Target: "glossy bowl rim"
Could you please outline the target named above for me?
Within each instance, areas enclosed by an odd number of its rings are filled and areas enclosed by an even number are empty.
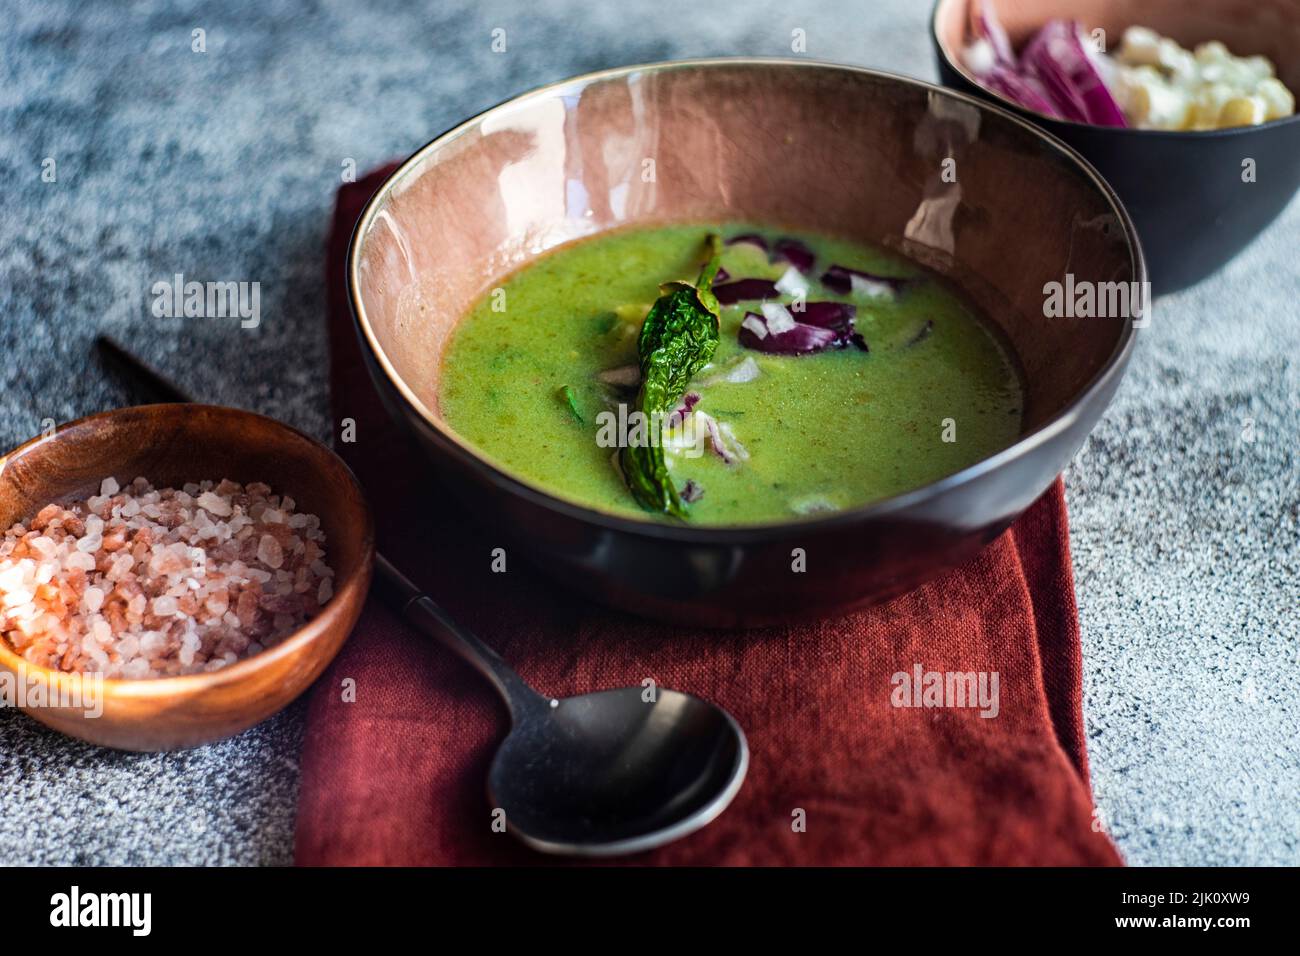
[[[661,73],[681,69],[772,66],[841,71],[890,83],[899,83],[961,102],[1015,124],[1075,164],[1111,206],[1129,246],[1133,280],[1145,284],[1149,277],[1136,228],[1117,194],[1084,156],[1059,138],[1012,111],[972,95],[929,82],[880,70],[808,58],[742,56],[697,58],[621,66],[586,73],[545,84],[495,104],[435,136],[396,167],[368,199],[349,239],[346,263],[347,294],[362,344],[400,398],[434,433],[459,452],[464,462],[499,489],[563,516],[612,531],[689,544],[736,545],[779,538],[791,533],[817,533],[895,514],[941,496],[1022,457],[1073,426],[1096,395],[1124,370],[1137,338],[1133,321],[1125,322],[1115,346],[1106,361],[1060,412],[1034,431],[1021,436],[1010,445],[948,476],[899,494],[821,516],[752,524],[703,526],[624,516],[590,507],[556,496],[508,472],[440,422],[397,373],[378,342],[359,294],[360,248],[377,213],[406,177],[427,158],[485,120],[546,97],[563,88],[648,72]]]
[[[356,476],[338,454],[320,442],[277,419],[235,407],[194,402],[167,402],[123,407],[94,413],[60,424],[52,434],[35,436],[0,457],[0,468],[42,444],[57,441],[66,432],[114,417],[165,406],[174,409],[200,409],[259,419],[328,453],[354,487],[361,509],[364,530],[360,550],[362,559],[358,568],[335,592],[322,610],[276,645],[214,671],[152,678],[99,678],[95,673],[65,672],[28,661],[0,636],[0,671],[6,670],[25,680],[28,673],[34,673],[55,687],[85,679],[99,679],[104,687],[103,699],[136,700],[195,695],[215,686],[236,683],[272,662],[287,656],[320,640],[345,603],[341,598],[361,587],[375,554],[375,528],[372,510]]]
[[[942,7],[957,0],[936,0],[929,19],[929,30],[934,47],[945,64],[1000,105],[1010,104],[1002,107],[1020,111],[1038,121],[1055,123],[1074,130],[1095,130],[1118,136],[1128,136],[1138,139],[1142,138],[1174,140],[1180,139],[1197,140],[1234,136],[1283,127],[1300,121],[1300,112],[1264,123],[1208,130],[1169,130],[1129,127],[1105,126],[1050,116],[1016,103],[997,91],[988,89],[962,64],[955,60],[939,35],[937,20]]]

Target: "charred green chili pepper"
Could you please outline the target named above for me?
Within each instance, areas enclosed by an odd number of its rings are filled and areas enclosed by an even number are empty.
[[[711,360],[719,341],[719,304],[711,288],[720,266],[722,243],[719,235],[711,234],[705,239],[708,257],[696,283],[672,282],[661,286],[662,296],[655,302],[645,320],[637,343],[642,381],[636,405],[649,424],[651,437],[646,443],[623,447],[620,460],[624,477],[634,497],[643,508],[685,519],[688,513],[668,472],[657,431],[683,394],[691,378]]]

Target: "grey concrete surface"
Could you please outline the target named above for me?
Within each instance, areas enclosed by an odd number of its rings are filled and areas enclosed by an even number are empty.
[[[529,87],[595,68],[683,56],[790,53],[791,30],[806,31],[807,55],[935,78],[927,36],[928,0],[723,0],[706,6],[686,0],[378,3],[278,1],[245,4],[14,2],[0,1],[0,226],[0,443],[8,447],[58,421],[129,401],[91,357],[92,335],[107,330],[202,396],[272,414],[319,436],[329,432],[321,261],[332,199],[347,161],[361,170],[408,152],[462,117]],[[1191,291],[1160,301],[1117,402],[1067,475],[1086,670],[1085,700],[1095,791],[1104,820],[1131,864],[1300,863],[1299,469],[1300,406],[1299,203],[1282,219],[1225,271]],[[178,755],[134,756],[101,751],[52,735],[14,711],[0,714],[0,863],[283,863],[290,862],[302,704],[230,742]],[[234,320],[156,319],[148,313],[149,286],[180,271],[190,278],[260,281],[262,324],[243,331]],[[507,52],[491,51],[494,28],[506,30]],[[55,161],[56,182],[41,179],[46,159]],[[202,29],[207,52],[193,51],[193,31]]]

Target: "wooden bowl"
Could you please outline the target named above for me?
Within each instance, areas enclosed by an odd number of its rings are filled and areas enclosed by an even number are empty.
[[[374,530],[370,510],[351,471],[331,450],[284,425],[263,416],[231,408],[193,404],[164,404],[121,409],[85,417],[19,446],[0,460],[0,526],[30,519],[44,504],[97,494],[101,480],[111,475],[123,485],[141,475],[160,488],[211,479],[269,483],[275,493],[290,494],[305,512],[319,515],[326,538],[326,559],[335,572],[335,592],[317,616],[278,645],[214,672],[155,679],[102,679],[102,714],[92,717],[79,694],[79,676],[30,664],[0,637],[0,675],[24,685],[30,702],[37,684],[48,705],[23,707],[30,716],[60,732],[105,746],[136,751],[157,751],[197,746],[234,735],[284,708],[317,678],[339,650],[359,616],[369,586],[374,554]],[[71,700],[77,706],[57,706]]]

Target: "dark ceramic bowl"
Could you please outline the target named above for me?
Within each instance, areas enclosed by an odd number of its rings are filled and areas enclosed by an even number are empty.
[[[523,95],[465,122],[415,153],[379,189],[359,220],[348,255],[350,297],[371,375],[391,412],[409,427],[454,495],[563,584],[602,602],[650,616],[715,626],[741,626],[830,615],[903,592],[977,553],[1051,485],[1111,400],[1136,336],[1124,319],[1045,319],[1044,285],[1072,272],[1078,281],[1145,281],[1145,267],[1131,222],[1108,186],[1079,156],[1026,121],[976,99],[892,75],[801,60],[710,60],[628,67],[579,77]],[[476,299],[509,272],[560,243],[630,224],[739,219],[813,230],[889,245],[955,281],[999,324],[1023,363],[1027,393],[1025,428],[1016,444],[941,481],[868,506],[817,518],[729,529],[631,519],[575,505],[517,478],[466,444],[440,417],[437,398],[442,356],[454,325]],[[792,550],[805,551],[807,573],[792,572]],[[948,158],[956,159],[957,183],[942,174]],[[646,157],[656,159],[656,177],[642,177]]]
[[[932,20],[932,35],[941,79],[947,86],[986,98],[1023,115],[1074,147],[1096,167],[1120,196],[1138,228],[1156,294],[1176,291],[1203,279],[1229,261],[1280,214],[1300,186],[1300,115],[1256,126],[1199,132],[1172,132],[1092,126],[1056,119],[1025,109],[979,86],[960,61],[973,0],[938,0]],[[1104,28],[1109,44],[1118,45],[1124,29],[1135,24],[1149,27],[1189,48],[1212,39],[1222,41],[1234,55],[1266,55],[1275,63],[1281,80],[1294,92],[1300,92],[1300,0],[1251,0],[1247,2],[1171,0],[992,0],[1017,50],[1049,18],[1074,18],[1087,29]],[[1243,181],[1243,161],[1254,159],[1255,181]]]

